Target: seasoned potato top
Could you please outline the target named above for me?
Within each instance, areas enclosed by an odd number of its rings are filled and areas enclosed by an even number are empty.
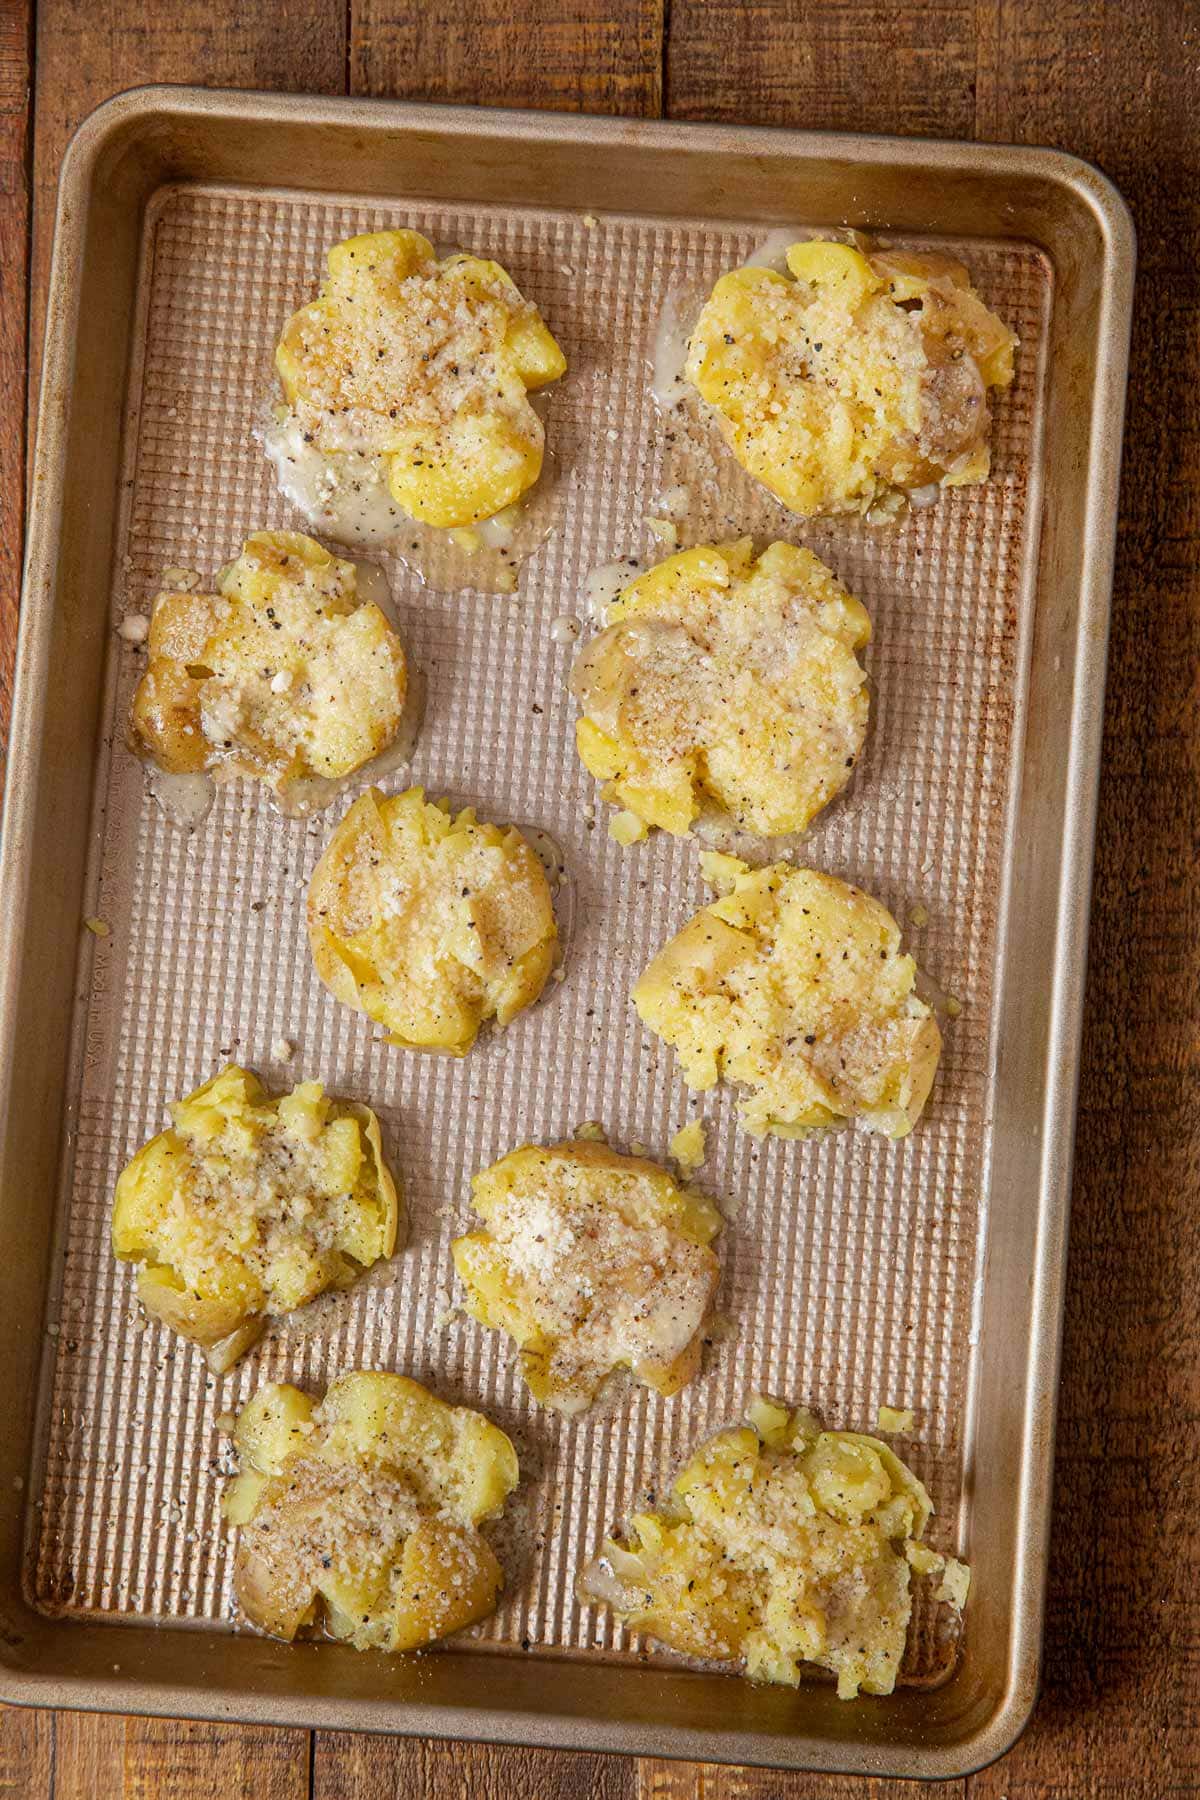
[[[836,1673],[839,1698],[892,1693],[901,1664],[911,1610],[910,1570],[948,1577],[936,1597],[965,1601],[966,1569],[920,1543],[933,1508],[924,1487],[886,1444],[868,1435],[823,1431],[811,1415],[760,1399],[751,1404],[749,1425],[721,1432],[698,1450],[680,1471],[667,1509],[634,1514],[626,1541],[609,1540],[582,1580],[586,1593],[611,1605],[623,1620],[686,1655],[738,1663],[751,1679],[797,1685],[805,1662]]]
[[[290,1094],[272,1098],[253,1074],[233,1064],[171,1109],[173,1125],[140,1150],[117,1181],[112,1222],[113,1253],[139,1264],[138,1293],[148,1312],[207,1349],[215,1368],[226,1368],[261,1334],[267,1316],[298,1308],[329,1287],[346,1286],[366,1267],[395,1250],[401,1210],[396,1185],[385,1163],[377,1118],[366,1106],[331,1101],[318,1082],[299,1083]]]
[[[723,432],[740,464],[801,516],[866,510],[886,491],[978,483],[989,470],[987,391],[1011,384],[1016,336],[980,301],[962,265],[945,256],[889,252],[866,255],[842,242],[796,242],[786,254],[790,276],[754,266],[734,270],[719,279],[697,322],[689,346],[685,375],[720,416]]]
[[[913,993],[917,966],[900,948],[899,926],[881,903],[834,877],[781,862],[755,870],[733,857],[704,853],[700,865],[721,896],[700,911],[649,965],[633,991],[641,1019],[679,1052],[685,1079],[694,1088],[705,1089],[724,1076],[744,1087],[740,1114],[749,1131],[795,1137],[851,1119],[895,1139],[909,1132],[927,1100],[940,1052],[941,1036],[930,1008]]]
[[[721,1227],[720,1215],[710,1199],[677,1185],[666,1171],[650,1161],[617,1153],[601,1143],[574,1140],[548,1148],[527,1145],[473,1178],[474,1207],[486,1227],[454,1241],[453,1254],[472,1315],[511,1334],[520,1346],[521,1369],[535,1399],[567,1414],[588,1408],[604,1380],[617,1367],[631,1367],[638,1378],[666,1395],[676,1393],[698,1370],[702,1331],[720,1279],[718,1258],[708,1246]]]
[[[161,768],[176,772],[214,770],[261,779],[285,797],[300,781],[347,776],[384,750],[398,734],[405,702],[408,671],[400,639],[379,607],[358,597],[356,568],[302,534],[258,531],[247,539],[240,555],[220,576],[217,593],[171,592],[159,594],[151,617],[148,666],[135,692],[130,721],[130,745]]]
[[[536,310],[497,263],[464,254],[436,260],[432,244],[417,232],[398,230],[356,236],[331,248],[320,297],[288,320],[275,356],[286,395],[308,440],[324,453],[355,452],[381,456],[394,500],[413,517],[443,527],[465,526],[499,513],[537,481],[543,458],[543,425],[525,396],[564,374],[565,358]]]
[[[338,826],[313,875],[308,900],[309,935],[318,975],[337,997],[388,1028],[392,1042],[405,1047],[465,1054],[486,1018],[504,1025],[539,996],[552,967],[556,930],[549,885],[538,857],[518,831],[478,820],[470,808],[453,817],[445,806],[427,803],[420,788],[390,798],[373,788],[355,803]]]
[[[580,653],[571,681],[584,713],[577,726],[578,751],[589,771],[606,782],[605,796],[667,831],[683,835],[707,804],[718,808],[748,830],[771,836],[801,829],[846,784],[865,737],[868,709],[865,676],[855,653],[870,639],[866,611],[810,551],[777,542],[755,561],[749,538],[737,543],[692,549],[673,556],[633,582],[609,609],[607,629]]]
[[[291,1385],[266,1384],[245,1404],[233,1431],[242,1470],[224,1498],[226,1518],[241,1528],[235,1563],[235,1591],[251,1622],[288,1641],[320,1618],[334,1637],[348,1639],[359,1649],[407,1650],[430,1642],[490,1614],[504,1580],[498,1561],[477,1526],[500,1511],[519,1478],[516,1454],[508,1437],[476,1410],[447,1405],[413,1380],[387,1373],[352,1372],[333,1380],[320,1403]]]

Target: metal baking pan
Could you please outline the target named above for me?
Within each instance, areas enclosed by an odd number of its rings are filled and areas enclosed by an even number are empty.
[[[1,1359],[10,1393],[0,1447],[0,1694],[45,1705],[399,1731],[891,1775],[956,1776],[1002,1753],[1027,1720],[1037,1692],[1077,1064],[1133,254],[1126,208],[1101,174],[1051,151],[148,88],[112,100],[85,123],[63,164],[5,820],[0,921]],[[669,1056],[639,1028],[628,998],[634,976],[701,897],[694,846],[665,840],[619,850],[575,755],[557,615],[578,611],[588,569],[653,547],[643,523],[669,465],[646,366],[663,297],[678,281],[710,279],[779,224],[850,227],[954,248],[1022,340],[1016,385],[996,408],[994,478],[882,531],[853,520],[801,529],[762,495],[738,489],[747,530],[799,536],[823,554],[872,611],[875,730],[851,791],[810,834],[805,857],[873,889],[899,914],[928,973],[960,1002],[929,1111],[910,1139],[758,1144],[734,1128],[728,1093],[690,1107]],[[429,693],[412,779],[552,835],[563,855],[564,980],[507,1032],[456,1064],[391,1050],[317,985],[302,933],[303,886],[335,817],[289,822],[235,784],[191,836],[166,821],[120,739],[137,657],[112,629],[173,564],[211,574],[255,527],[289,520],[255,438],[280,320],[312,290],[326,245],[353,230],[400,222],[499,257],[540,305],[572,362],[550,405],[549,434],[563,467],[563,515],[513,597],[436,593],[390,562],[401,627]],[[758,1388],[818,1407],[834,1426],[869,1427],[880,1402],[916,1407],[912,1460],[938,1505],[933,1541],[969,1556],[975,1578],[961,1648],[920,1615],[896,1695],[841,1705],[828,1685],[759,1689],[632,1642],[576,1600],[575,1571],[605,1531]],[[355,1364],[402,1369],[490,1412],[517,1440],[525,1477],[502,1612],[474,1634],[420,1657],[390,1660],[331,1645],[281,1646],[239,1627],[230,1605],[217,1416],[269,1375],[310,1383]],[[392,1277],[337,1301],[307,1331],[283,1330],[220,1382],[195,1351],[144,1324],[106,1242],[114,1176],[176,1098],[232,1055],[270,1075],[278,1037],[298,1045],[292,1066],[377,1106],[406,1180],[414,1234]],[[723,1332],[701,1378],[670,1403],[640,1389],[573,1423],[531,1412],[502,1343],[451,1312],[447,1238],[465,1222],[468,1176],[508,1148],[594,1120],[653,1154],[699,1109],[710,1127],[705,1183],[737,1206],[724,1243]]]

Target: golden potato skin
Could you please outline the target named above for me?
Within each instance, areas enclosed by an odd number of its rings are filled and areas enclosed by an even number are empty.
[[[259,532],[248,537],[239,556],[220,576],[217,593],[163,592],[155,601],[150,624],[148,665],[132,698],[129,745],[137,754],[170,772],[216,771],[264,781],[281,795],[312,777],[334,779],[350,774],[386,749],[400,729],[407,689],[407,667],[402,642],[378,605],[358,599],[356,567],[301,533]]]
[[[485,1227],[453,1241],[454,1266],[467,1291],[466,1309],[483,1324],[507,1332],[520,1347],[520,1369],[538,1403],[570,1415],[585,1411],[615,1368],[630,1367],[638,1379],[669,1397],[698,1373],[703,1332],[718,1286],[721,1265],[709,1245],[721,1228],[721,1216],[711,1199],[677,1184],[666,1170],[643,1158],[623,1155],[598,1142],[574,1140],[547,1147],[523,1146],[473,1177],[473,1204]]]
[[[397,1185],[384,1160],[378,1120],[366,1106],[329,1100],[319,1082],[301,1082],[288,1094],[273,1098],[251,1072],[232,1064],[171,1109],[174,1124],[138,1151],[116,1182],[111,1230],[114,1255],[138,1265],[137,1290],[146,1312],[206,1350],[211,1367],[224,1373],[261,1334],[269,1318],[305,1304],[330,1287],[348,1287],[364,1268],[394,1252],[403,1221]]]
[[[718,280],[691,336],[684,373],[717,416],[724,436],[738,462],[800,516],[866,511],[889,492],[979,483],[989,474],[987,393],[1011,385],[1016,337],[979,299],[963,266],[946,256],[888,252],[865,254],[845,243],[796,242],[787,253],[789,275],[753,266],[736,269]]]
[[[420,787],[392,797],[372,788],[354,804],[336,829],[312,876],[308,899],[309,940],[319,977],[336,997],[388,1028],[391,1043],[407,1048],[463,1055],[470,1049],[484,1020],[504,1026],[539,996],[552,968],[557,931],[548,882],[538,857],[518,831],[478,820],[470,808],[453,817],[446,807],[427,802]]]
[[[331,248],[319,298],[289,319],[277,348],[276,363],[286,397],[311,441],[325,454],[353,451],[382,458],[393,498],[410,516],[438,527],[463,527],[491,517],[521,497],[541,474],[544,430],[526,395],[563,375],[567,362],[533,304],[525,300],[507,273],[495,262],[463,254],[438,261],[428,240],[415,231],[393,230],[356,236]]]
[[[577,749],[587,769],[603,782],[605,798],[675,836],[686,834],[706,805],[714,805],[745,829],[770,837],[802,829],[848,782],[865,736],[868,714],[867,678],[855,655],[870,639],[870,623],[865,610],[811,551],[777,542],[756,559],[749,540],[696,548],[672,556],[628,585],[609,611],[607,628],[578,656],[571,681],[584,713],[577,724]]]
[[[941,1036],[933,1013],[915,994],[916,965],[900,948],[899,927],[881,903],[834,877],[781,862],[753,870],[735,857],[704,853],[700,865],[721,896],[700,911],[650,963],[634,988],[634,1002],[643,1022],[677,1050],[688,1086],[705,1090],[724,1077],[743,1087],[740,1117],[751,1133],[798,1137],[852,1121],[894,1139],[909,1133],[925,1105],[940,1056]]]
[[[583,1578],[583,1591],[609,1604],[626,1623],[687,1655],[736,1663],[750,1679],[798,1686],[804,1662],[826,1668],[837,1675],[839,1698],[892,1693],[901,1663],[911,1610],[910,1566],[924,1573],[942,1572],[948,1562],[920,1542],[933,1509],[923,1486],[884,1442],[861,1434],[823,1431],[811,1414],[760,1399],[751,1404],[748,1425],[721,1432],[699,1448],[679,1472],[667,1508],[633,1515],[626,1539],[608,1541]]]
[[[240,1529],[233,1576],[238,1602],[252,1623],[288,1641],[320,1619],[328,1633],[361,1648],[397,1652],[422,1646],[491,1614],[503,1584],[502,1569],[478,1525],[499,1513],[520,1478],[516,1455],[508,1436],[471,1408],[449,1406],[414,1380],[388,1373],[357,1371],[338,1376],[320,1401],[287,1384],[266,1384],[247,1403],[233,1428],[241,1471],[225,1494],[225,1518]]]

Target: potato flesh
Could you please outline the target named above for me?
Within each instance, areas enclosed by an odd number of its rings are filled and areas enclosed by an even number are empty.
[[[140,1150],[117,1181],[111,1237],[116,1257],[139,1263],[138,1294],[149,1314],[205,1348],[223,1370],[259,1336],[269,1315],[291,1311],[330,1287],[347,1286],[368,1265],[394,1252],[401,1213],[395,1182],[383,1158],[378,1122],[367,1107],[330,1101],[319,1082],[300,1083],[291,1094],[274,1100],[250,1072],[233,1065],[172,1108],[173,1125]]]
[[[668,1509],[634,1515],[625,1540],[607,1540],[600,1558],[584,1576],[584,1590],[607,1601],[626,1623],[687,1655],[737,1663],[751,1679],[797,1685],[805,1662],[836,1673],[839,1697],[891,1693],[901,1664],[911,1609],[909,1566],[941,1571],[945,1560],[919,1543],[932,1512],[928,1494],[886,1444],[865,1435],[822,1431],[810,1414],[756,1401],[750,1425],[720,1433],[694,1453],[676,1479]]]
[[[609,612],[608,627],[578,657],[571,683],[584,711],[576,729],[579,754],[590,772],[606,783],[605,798],[628,808],[647,823],[679,835],[687,832],[706,804],[714,804],[744,828],[770,837],[802,829],[847,783],[865,737],[868,709],[865,675],[855,656],[871,636],[867,614],[812,552],[778,542],[756,560],[748,538],[737,543],[691,549],[668,559],[629,585]]]
[[[474,1410],[447,1405],[416,1382],[388,1373],[352,1372],[335,1379],[319,1403],[292,1386],[269,1384],[248,1401],[233,1430],[242,1470],[225,1498],[226,1517],[241,1529],[235,1561],[235,1591],[246,1615],[265,1630],[289,1640],[321,1616],[329,1632],[361,1649],[406,1650],[423,1645],[490,1614],[503,1584],[502,1570],[478,1525],[501,1510],[519,1477],[515,1452],[507,1436]]]
[[[725,438],[740,464],[801,516],[864,511],[889,491],[982,482],[989,472],[987,392],[1011,384],[1016,337],[979,299],[962,265],[946,257],[886,252],[867,256],[845,244],[818,242],[794,244],[788,254],[789,276],[756,266],[734,270],[718,280],[691,337],[685,375],[716,411]]]
[[[469,808],[453,817],[416,788],[389,798],[373,788],[353,805],[337,828],[312,877],[307,907],[310,943],[320,980],[340,999],[388,1028],[391,1042],[410,1048],[466,1054],[485,1019],[504,1025],[539,996],[553,964],[556,929],[550,891],[541,862],[520,833],[478,820]]]
[[[135,751],[171,773],[215,769],[264,781],[280,793],[312,777],[335,779],[353,772],[388,747],[400,729],[407,688],[406,659],[399,638],[378,605],[357,599],[357,569],[300,533],[259,532],[248,538],[238,559],[222,574],[217,594],[165,592],[157,597],[151,618],[148,665],[135,692],[130,715],[130,742]]]
[[[677,1050],[687,1084],[704,1090],[724,1077],[743,1087],[740,1117],[751,1133],[800,1136],[850,1120],[895,1139],[908,1133],[924,1108],[940,1056],[941,1036],[931,1010],[914,993],[916,965],[901,949],[897,923],[879,902],[831,876],[779,862],[755,871],[734,857],[705,854],[701,868],[723,890],[652,960],[633,991],[642,1021]]]
[[[412,517],[440,527],[464,527],[493,516],[520,498],[541,474],[544,429],[526,394],[562,376],[566,360],[538,313],[497,263],[467,255],[436,261],[431,243],[415,231],[384,231],[349,239],[330,250],[320,297],[288,320],[276,353],[276,365],[289,403],[310,442],[332,458],[349,451],[381,458],[392,497]]]
[[[679,1391],[698,1370],[702,1335],[719,1280],[719,1260],[709,1246],[720,1228],[720,1215],[711,1201],[676,1184],[666,1170],[645,1159],[622,1155],[601,1144],[579,1140],[544,1148],[526,1145],[473,1178],[473,1203],[485,1227],[453,1242],[455,1268],[467,1290],[467,1310],[485,1325],[508,1332],[520,1347],[521,1372],[536,1400],[568,1415],[586,1410],[610,1372],[628,1366],[639,1379],[667,1396]]]

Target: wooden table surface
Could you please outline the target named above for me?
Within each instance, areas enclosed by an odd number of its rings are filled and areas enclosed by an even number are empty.
[[[1140,238],[1140,261],[1109,687],[1071,1249],[1043,1700],[1025,1739],[999,1765],[945,1789],[507,1749],[8,1710],[0,1714],[0,1795],[40,1800],[234,1800],[381,1800],[385,1796],[522,1800],[826,1800],[945,1793],[948,1800],[1032,1800],[1061,1795],[1147,1800],[1200,1791],[1200,1113],[1200,678],[1200,5],[1188,0],[642,0],[169,0],[0,0],[0,711],[7,720],[18,598],[27,396],[36,383],[55,185],[63,148],[77,121],[112,92],[151,80],[950,136],[1055,145],[1098,161],[1129,199]]]

